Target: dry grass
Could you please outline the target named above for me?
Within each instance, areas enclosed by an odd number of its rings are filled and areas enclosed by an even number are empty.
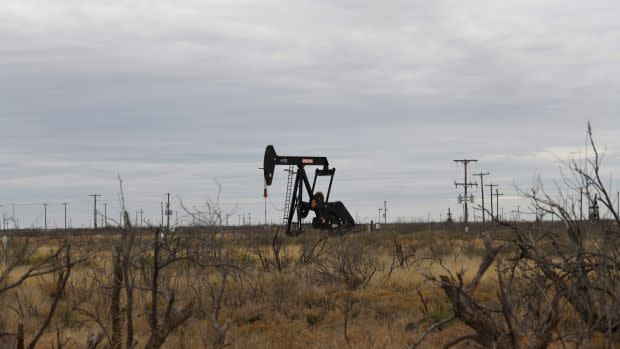
[[[360,233],[345,237],[329,237],[328,248],[353,241],[368,248],[380,267],[368,284],[349,290],[340,283],[317,278],[315,265],[295,265],[301,250],[301,239],[318,239],[321,235],[314,231],[303,237],[283,238],[283,255],[290,259],[290,264],[281,271],[263,269],[252,249],[261,246],[265,247],[266,258],[273,258],[270,232],[246,234],[241,237],[228,234],[224,240],[228,255],[249,266],[241,276],[231,281],[224,301],[221,319],[230,319],[231,327],[227,334],[229,348],[343,348],[349,346],[343,334],[343,306],[352,302],[348,332],[350,346],[356,348],[405,348],[413,342],[433,323],[451,316],[451,308],[440,289],[429,280],[429,276],[463,271],[466,279],[470,279],[476,271],[481,260],[482,243],[475,235],[463,236],[442,226],[435,226],[430,233],[426,230],[409,234],[399,233],[400,240],[415,245],[421,255],[434,254],[444,262],[441,267],[437,262],[425,259],[389,273],[393,258],[390,251],[395,229],[372,234]],[[99,328],[86,314],[107,310],[109,293],[102,285],[108,285],[111,272],[111,248],[107,237],[80,237],[75,240],[78,251],[97,250],[93,259],[75,269],[70,279],[66,295],[39,347],[50,347],[57,328],[67,342],[65,348],[83,348],[88,335]],[[28,335],[42,321],[43,313],[51,300],[52,286],[51,275],[30,279],[21,287],[2,296],[3,311],[0,317],[0,327],[13,332],[21,317]],[[201,309],[170,336],[164,344],[164,348],[208,348],[212,335],[211,305],[203,304]],[[151,301],[150,297],[139,293],[134,304],[137,347],[142,347],[147,340],[148,328],[146,310]],[[454,321],[426,338],[423,348],[441,348],[452,338],[469,333],[464,325]],[[53,252],[58,247],[53,239],[41,239],[32,258],[41,258]],[[483,279],[477,297],[491,299],[496,296],[495,279]],[[192,297],[187,283],[193,279],[180,275],[176,293],[181,297]],[[0,348],[11,346],[11,338],[0,339]],[[206,276],[210,282],[217,282],[217,274]],[[90,286],[99,286],[95,293],[89,293]],[[21,310],[15,297],[20,297]],[[196,284],[198,292],[206,292]],[[594,337],[593,348],[598,341]]]

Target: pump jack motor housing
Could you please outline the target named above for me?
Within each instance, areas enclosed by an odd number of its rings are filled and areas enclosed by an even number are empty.
[[[327,157],[305,156],[278,156],[273,146],[268,144],[265,151],[264,162],[263,166],[265,185],[271,186],[276,165],[297,166],[296,176],[293,187],[287,222],[287,235],[292,235],[291,229],[294,215],[297,215],[297,223],[298,233],[301,232],[301,226],[302,219],[307,217],[309,211],[314,211],[316,216],[312,221],[312,228],[319,229],[352,228],[356,223],[342,202],[328,202],[335,172],[335,168],[330,169]],[[329,187],[325,196],[321,191],[314,192],[318,176],[330,176]],[[305,166],[319,166],[315,170],[314,179],[311,186],[305,170]],[[303,195],[304,187],[308,195],[309,201],[303,201]]]

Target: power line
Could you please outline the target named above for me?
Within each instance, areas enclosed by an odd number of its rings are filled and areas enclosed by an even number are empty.
[[[270,198],[271,197],[268,197],[268,201],[273,209],[281,212],[285,210],[283,208],[279,208],[274,205]]]

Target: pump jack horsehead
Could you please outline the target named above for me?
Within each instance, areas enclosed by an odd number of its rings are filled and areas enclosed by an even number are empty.
[[[287,235],[301,233],[302,219],[307,217],[309,211],[314,211],[316,216],[312,221],[312,227],[316,229],[352,228],[356,223],[341,201],[329,202],[331,189],[335,172],[335,168],[330,169],[327,157],[303,156],[277,156],[273,145],[266,146],[263,165],[265,185],[271,186],[276,165],[296,166],[297,170],[292,193],[288,215],[286,230]],[[321,192],[314,192],[318,176],[330,176],[330,181],[326,196]],[[305,166],[320,166],[315,171],[312,187],[305,170]],[[290,232],[295,214],[297,218],[297,233]],[[304,187],[309,198],[308,202],[303,201],[303,195]]]

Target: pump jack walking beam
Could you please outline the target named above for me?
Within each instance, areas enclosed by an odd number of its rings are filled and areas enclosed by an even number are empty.
[[[329,202],[329,200],[335,172],[335,168],[329,168],[329,163],[326,157],[306,156],[278,156],[273,146],[269,144],[265,151],[264,162],[263,166],[265,185],[269,187],[272,183],[274,171],[277,165],[297,166],[297,173],[295,179],[287,222],[287,234],[291,235],[291,228],[294,216],[297,216],[298,231],[301,231],[303,218],[307,217],[310,210],[314,211],[316,215],[312,222],[314,228],[323,229],[328,229],[344,227],[346,228],[353,227],[355,223],[351,215],[342,203],[338,201],[334,202]],[[316,181],[319,176],[330,176],[330,181],[326,196],[321,192],[315,192]],[[311,186],[305,168],[306,166],[320,166],[315,171],[314,178]],[[309,201],[303,201],[304,189],[308,195]]]

